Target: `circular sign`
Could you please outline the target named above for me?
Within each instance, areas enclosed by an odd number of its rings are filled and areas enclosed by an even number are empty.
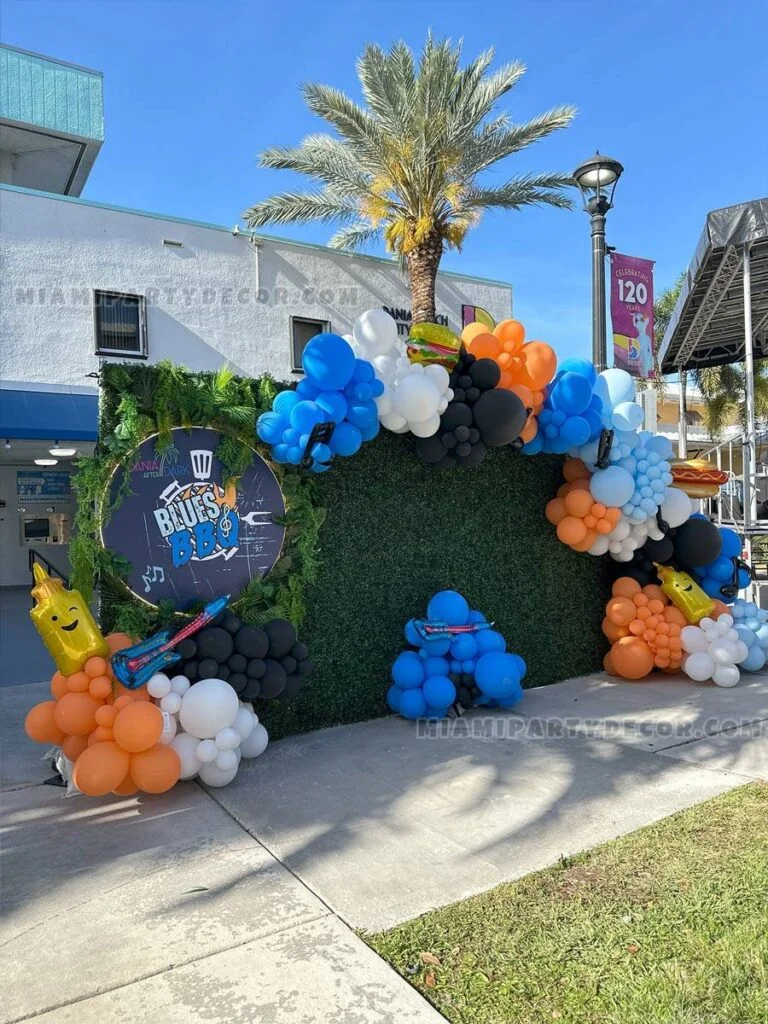
[[[230,594],[234,600],[251,579],[263,577],[277,562],[283,543],[285,528],[273,520],[285,514],[285,503],[277,480],[267,463],[254,451],[251,465],[235,484],[223,485],[227,472],[215,454],[222,437],[217,431],[201,428],[172,430],[172,445],[159,457],[155,450],[156,437],[147,438],[133,454],[128,484],[132,493],[119,504],[102,530],[102,543],[132,564],[125,582],[135,595],[152,605],[169,598],[182,611],[191,603]],[[119,466],[109,483],[112,503],[124,482],[124,470]]]

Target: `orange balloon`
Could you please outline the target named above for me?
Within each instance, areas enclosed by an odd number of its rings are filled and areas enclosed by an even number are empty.
[[[521,384],[513,384],[507,389],[517,394],[527,409],[532,409],[534,405],[533,393],[531,389]]]
[[[619,626],[612,622],[607,617],[602,620],[602,630],[605,636],[612,642],[613,642],[629,634],[629,630],[627,626]]]
[[[635,605],[630,599],[623,597],[613,597],[608,602],[606,606],[606,617],[615,624],[621,626],[627,626],[635,619],[636,611]]]
[[[667,603],[667,599],[660,586],[653,584],[649,584],[643,587],[643,591],[650,600],[660,600],[665,606]]]
[[[716,599],[715,602],[715,607],[710,616],[711,618],[716,620],[721,614],[730,614],[730,608],[723,602]]]
[[[514,383],[514,377],[512,373],[506,370],[502,370],[500,380],[498,386],[507,389],[511,389]]]
[[[594,542],[597,536],[595,531],[587,528],[587,532],[584,538],[580,541],[571,544],[572,550],[579,552],[587,552]],[[586,524],[586,520],[582,521]]]
[[[618,523],[621,517],[621,511],[619,508],[607,507],[604,517],[614,526]]]
[[[67,677],[67,682],[68,692],[86,692],[89,687],[90,679],[84,671],[79,671]]]
[[[660,615],[664,613],[665,607],[665,602],[654,599],[649,601],[648,606],[652,614],[656,615]]]
[[[641,589],[640,585],[637,581],[630,577],[620,577],[614,583],[612,589],[612,595],[615,597],[633,598],[635,594],[639,593]]]
[[[117,712],[133,703],[133,699],[129,692],[124,692],[116,697],[113,706]]]
[[[135,644],[136,641],[124,633],[113,633],[105,637],[106,642],[110,654],[116,653]]]
[[[130,768],[131,776],[137,787],[147,793],[161,793],[170,789],[178,780],[181,768],[179,756],[171,746],[162,744],[157,744],[149,749],[132,755]]]
[[[569,514],[583,519],[592,511],[593,499],[589,491],[575,488],[564,498],[565,508]],[[574,483],[580,483],[577,479]]]
[[[73,781],[79,790],[88,796],[102,796],[108,794],[123,782],[130,768],[130,756],[113,741],[98,743],[89,747],[78,757],[73,774]]]
[[[116,701],[122,696],[126,696],[130,697],[131,701],[149,701],[150,697],[147,691],[146,684],[136,689],[131,689],[124,687],[120,682],[115,681],[113,685],[113,695]]]
[[[112,726],[118,711],[114,705],[105,704],[98,708],[95,714],[95,719],[98,725],[105,726]]]
[[[637,637],[629,636],[619,640],[612,646],[611,653],[612,663],[618,675],[626,679],[637,680],[642,678],[652,671],[654,664],[654,655],[646,643]]]
[[[74,735],[85,735],[91,732],[96,725],[95,713],[101,703],[88,693],[78,692],[65,694],[56,704],[55,715],[56,724],[63,732]]]
[[[604,657],[603,662],[603,666],[605,671],[610,675],[615,676],[619,676],[615,669],[613,663],[611,656],[611,652],[609,650]]]
[[[548,521],[556,526],[560,521],[566,517],[566,512],[564,500],[560,498],[555,498],[547,503],[545,510],[545,515]]]
[[[61,745],[61,748],[65,756],[72,762],[76,762],[79,757],[88,746],[88,736],[73,735],[67,736]]]
[[[105,675],[91,679],[89,687],[89,693],[97,699],[104,700],[111,695],[112,687],[111,680]]]
[[[516,350],[523,346],[525,336],[525,330],[523,324],[514,319],[507,319],[498,323],[492,333],[504,344],[512,344]]]
[[[586,526],[591,530],[595,530],[598,524],[598,520],[596,516],[590,512],[589,514],[584,517],[584,521]]]
[[[51,680],[51,693],[56,700],[60,699],[66,693],[70,691],[67,683],[67,677],[63,675],[60,671],[56,671]]]
[[[91,678],[102,676],[106,673],[107,667],[107,662],[104,658],[97,656],[93,656],[87,660],[82,670]]]
[[[501,342],[491,333],[477,334],[472,340],[469,346],[469,351],[477,358],[489,358],[496,360],[502,350]]]
[[[101,725],[97,725],[93,731],[87,738],[87,745],[91,746],[95,743],[114,740],[113,731],[111,727]]]
[[[465,346],[469,346],[474,338],[482,334],[489,333],[489,326],[478,321],[474,321],[466,325],[462,331],[461,336]]]
[[[571,545],[578,543],[583,540],[587,535],[587,529],[582,520],[571,516],[566,516],[557,525],[557,536],[564,544]]]
[[[595,502],[593,506],[593,513],[597,518],[601,519],[604,517],[607,510],[605,505],[599,502]]]
[[[630,634],[637,636],[643,636],[645,629],[645,623],[642,619],[638,618],[632,621],[628,626]]]
[[[610,533],[614,529],[614,525],[605,518],[601,518],[597,523],[597,529],[598,533],[602,534],[606,534]]]
[[[540,341],[533,341],[523,346],[522,353],[525,360],[525,372],[532,385],[534,391],[542,388],[553,379],[557,368],[557,359],[556,354],[550,345]]]
[[[25,719],[25,730],[27,735],[36,742],[53,744],[59,746],[63,741],[66,735],[56,723],[55,718],[56,701],[50,700],[38,704],[29,711]]]
[[[538,432],[538,424],[535,416],[530,415],[525,426],[521,432],[520,437],[523,443],[527,443],[535,438]]]
[[[673,605],[670,605],[664,608],[664,620],[672,626],[675,625],[679,627],[682,627],[689,624],[686,619],[682,611]]]
[[[635,594],[632,599],[634,604],[638,607],[644,607],[649,606],[649,600],[647,596],[642,591]],[[655,613],[654,609],[649,608],[650,615]]]
[[[131,753],[136,753],[147,750],[156,744],[163,730],[163,714],[159,707],[149,702],[142,701],[134,703],[120,711],[115,719],[113,727],[115,741],[125,750]]]
[[[584,462],[580,459],[573,457],[565,460],[562,470],[563,476],[567,481],[571,481],[583,478],[589,479],[591,475]]]
[[[133,795],[138,792],[138,788],[134,782],[130,773],[130,771],[121,784],[111,791],[116,795],[127,796]]]

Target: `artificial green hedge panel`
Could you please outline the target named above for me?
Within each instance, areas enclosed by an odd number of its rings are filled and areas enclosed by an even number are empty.
[[[383,433],[349,459],[336,458],[319,485],[328,514],[320,531],[317,580],[305,590],[307,614],[299,634],[308,643],[315,670],[291,704],[272,706],[263,716],[272,738],[337,724],[359,721],[388,713],[384,699],[392,660],[405,645],[402,629],[409,618],[425,616],[428,599],[439,589],[455,588],[497,625],[513,651],[520,653],[529,665],[526,686],[538,686],[599,669],[606,647],[600,628],[609,587],[604,559],[576,553],[557,541],[554,529],[544,518],[544,508],[562,482],[562,458],[555,456],[526,457],[509,449],[493,449],[479,468],[442,472],[428,471],[412,452],[412,438]]]

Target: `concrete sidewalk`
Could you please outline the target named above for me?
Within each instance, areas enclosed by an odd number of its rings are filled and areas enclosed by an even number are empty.
[[[471,713],[447,736],[419,735],[415,725],[392,717],[276,742],[259,760],[244,763],[233,785],[207,793],[195,783],[181,784],[164,797],[102,800],[68,799],[40,782],[50,773],[37,746],[22,736],[23,713],[44,694],[38,685],[0,691],[0,724],[4,748],[2,970],[5,983],[0,1022],[31,1020],[84,1024],[147,1020],[298,1024],[308,1022],[437,1022],[443,1018],[368,949],[350,928],[379,929],[519,876],[757,777],[768,778],[768,676],[751,676],[731,691],[675,678],[631,684],[594,676],[528,692],[518,712]]]

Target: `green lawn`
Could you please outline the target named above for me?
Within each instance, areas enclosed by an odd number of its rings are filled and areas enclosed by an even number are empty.
[[[384,933],[365,936],[365,940],[449,1019],[462,1024],[712,1024],[766,1024],[768,1020],[768,785],[756,782],[523,879],[434,912]]]

